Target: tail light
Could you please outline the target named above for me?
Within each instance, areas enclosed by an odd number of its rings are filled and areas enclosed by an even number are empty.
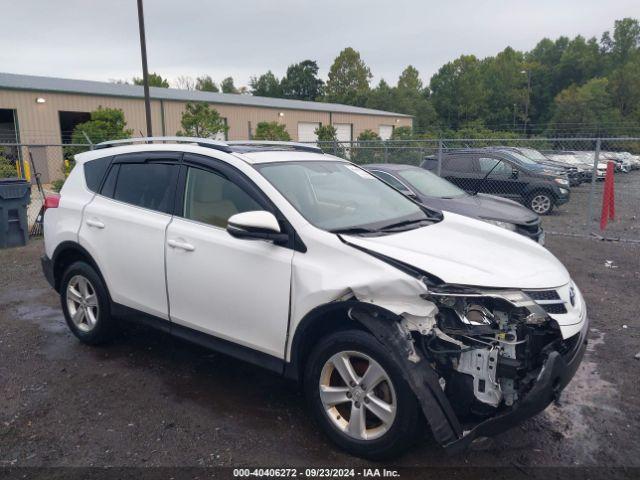
[[[57,208],[59,205],[60,199],[60,195],[56,194],[50,194],[52,195],[47,195],[45,196],[44,205],[43,205],[45,210],[52,208]]]

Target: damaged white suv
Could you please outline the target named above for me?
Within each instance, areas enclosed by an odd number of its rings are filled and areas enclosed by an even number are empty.
[[[501,228],[452,213],[432,211],[412,201],[356,165],[309,146],[290,143],[217,142],[207,139],[165,138],[110,142],[76,156],[76,165],[57,198],[48,198],[44,222],[46,252],[42,259],[45,276],[61,296],[63,311],[70,329],[81,341],[99,344],[112,336],[122,316],[144,321],[171,334],[257,364],[302,382],[314,418],[331,439],[348,451],[371,459],[397,455],[417,437],[426,423],[438,443],[451,450],[462,448],[475,438],[495,434],[543,410],[570,381],[584,354],[588,325],[584,298],[559,260],[537,243]]]

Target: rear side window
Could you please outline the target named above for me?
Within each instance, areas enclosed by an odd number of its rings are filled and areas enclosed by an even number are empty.
[[[445,158],[444,161],[444,165],[446,170],[463,172],[470,173],[474,171],[473,164],[473,158],[468,156],[459,156],[461,157]]]
[[[89,161],[84,164],[84,172],[86,184],[89,189],[94,192],[98,191],[100,184],[109,165],[113,157],[104,157],[98,159]]]
[[[116,200],[137,206],[166,213],[172,213],[174,196],[177,178],[178,167],[172,164],[156,163],[125,163],[119,165],[118,169],[112,168],[103,188],[103,193],[108,194],[107,190],[112,182],[116,182],[111,197]]]

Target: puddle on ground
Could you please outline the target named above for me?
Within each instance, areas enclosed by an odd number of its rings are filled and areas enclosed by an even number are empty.
[[[613,384],[601,378],[597,363],[590,361],[588,353],[583,360],[573,379],[562,394],[560,406],[552,404],[545,410],[544,414],[554,430],[558,431],[571,444],[573,449],[580,453],[579,458],[585,462],[595,461],[594,456],[601,448],[597,437],[590,427],[590,419],[594,418],[594,412],[598,412],[598,418],[622,414],[620,410],[614,406],[618,401],[618,392]],[[590,331],[587,352],[593,352],[596,347],[604,344],[604,333],[593,327]]]

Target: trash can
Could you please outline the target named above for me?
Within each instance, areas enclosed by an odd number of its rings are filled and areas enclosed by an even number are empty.
[[[0,179],[0,248],[5,248],[26,245],[28,238],[28,229],[27,208],[30,201],[31,185],[27,180],[8,178],[6,179]]]

